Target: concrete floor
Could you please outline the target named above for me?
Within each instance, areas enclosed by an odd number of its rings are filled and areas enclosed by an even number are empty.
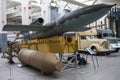
[[[0,80],[120,80],[120,53],[114,53],[108,56],[99,56],[97,57],[99,62],[99,66],[95,71],[92,61],[91,56],[88,56],[88,62],[89,64],[85,66],[74,68],[76,69],[72,69],[66,70],[62,72],[55,72],[54,74],[48,75],[46,76],[41,74],[40,71],[27,66],[26,66],[22,68],[17,67],[17,64],[12,64],[12,65],[8,63],[6,59],[0,58]],[[18,61],[15,62],[18,63]],[[11,75],[10,73],[11,71]]]

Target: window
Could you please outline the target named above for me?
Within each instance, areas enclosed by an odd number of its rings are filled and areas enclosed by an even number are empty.
[[[86,37],[85,36],[81,36],[81,39],[86,39]]]
[[[98,38],[102,38],[102,34],[100,32],[97,36]]]
[[[103,37],[108,37],[108,34],[107,33],[103,33]]]
[[[112,37],[113,36],[112,33],[109,33],[109,36]]]
[[[58,7],[50,6],[50,12],[51,16],[50,14],[51,18],[51,21],[56,20],[54,19],[58,18]]]

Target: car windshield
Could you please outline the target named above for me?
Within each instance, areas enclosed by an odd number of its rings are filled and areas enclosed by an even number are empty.
[[[103,37],[108,37],[109,36],[108,33],[103,33]]]
[[[113,36],[112,33],[109,33],[109,37],[112,37]]]
[[[103,33],[103,37],[112,37],[113,36],[112,33]]]

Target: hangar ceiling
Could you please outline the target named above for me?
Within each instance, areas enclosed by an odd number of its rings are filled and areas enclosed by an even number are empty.
[[[105,3],[114,3],[118,5],[119,7],[120,5],[120,0],[99,0]]]
[[[8,23],[11,22],[21,23],[21,5],[20,0],[7,0],[7,18],[8,22],[7,20]],[[81,6],[85,6],[94,4],[99,3],[118,3],[116,4],[120,5],[120,0],[63,0],[61,1],[66,1],[67,3],[71,3]],[[33,19],[38,17],[38,14],[40,17],[41,13],[41,9],[40,5],[39,5],[42,0],[31,0],[31,4],[33,9],[32,10],[32,15]]]
[[[21,21],[21,4],[20,0],[7,0],[7,18],[8,22],[13,22],[20,23]],[[36,4],[37,3],[33,1],[31,4],[33,9],[32,10],[32,17],[35,18],[36,18],[37,15],[40,15],[41,8],[40,5]]]

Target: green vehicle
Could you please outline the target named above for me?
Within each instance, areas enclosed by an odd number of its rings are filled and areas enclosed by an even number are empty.
[[[112,48],[116,49],[115,50],[115,52],[118,52],[120,48],[120,42],[118,38],[114,37],[113,36],[112,30],[110,29],[96,29],[97,31],[97,36],[98,38],[107,39],[111,44]]]

